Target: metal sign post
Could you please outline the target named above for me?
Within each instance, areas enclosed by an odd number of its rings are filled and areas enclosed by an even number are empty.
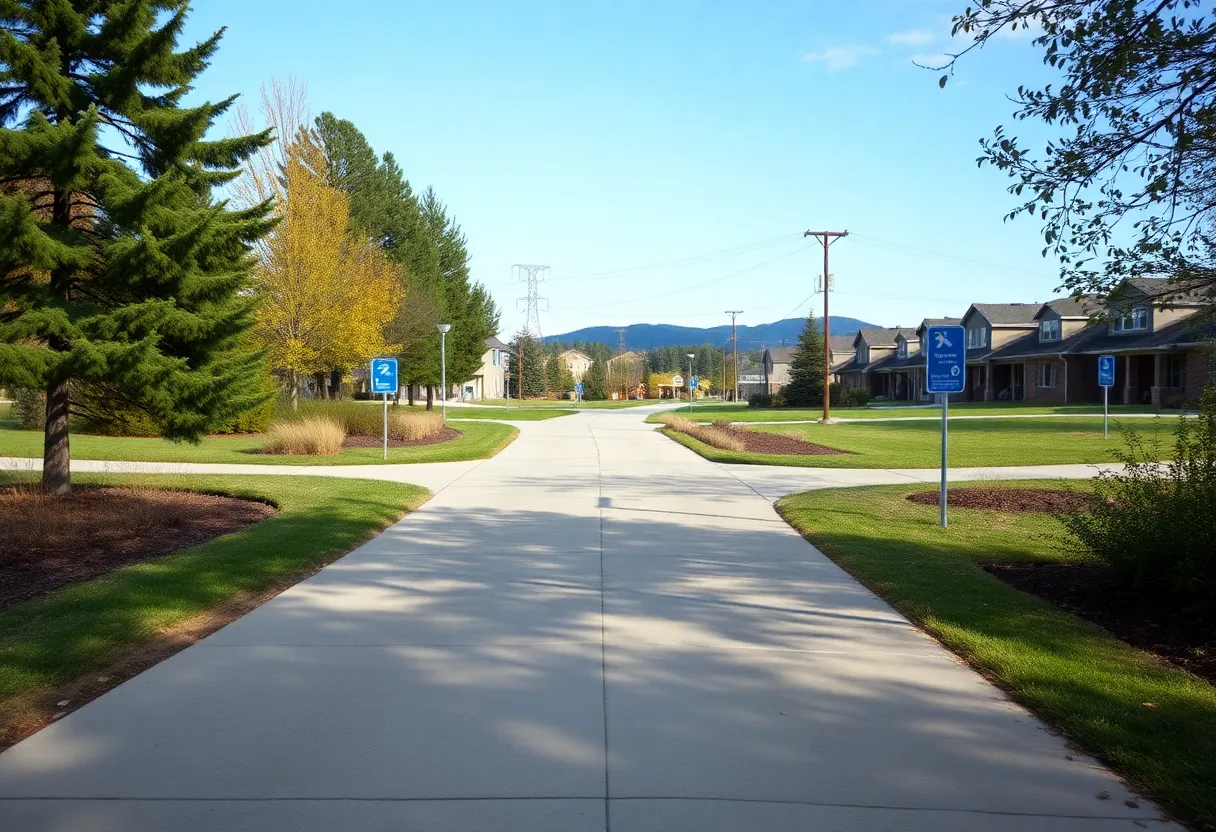
[[[372,358],[370,370],[371,394],[383,394],[383,458],[387,461],[388,437],[388,398],[390,394],[396,394],[398,387],[398,360],[394,357]]]
[[[960,326],[928,326],[922,348],[926,355],[926,391],[931,394],[939,394],[942,402],[940,504],[940,524],[943,528],[948,526],[947,508],[948,504],[947,474],[948,470],[948,406],[950,394],[965,391],[965,329]]]
[[[584,388],[584,384],[581,380],[575,384],[576,400],[576,404],[581,405],[583,400]]]
[[[1108,438],[1109,394],[1109,389],[1115,384],[1115,355],[1100,355],[1098,361],[1098,381],[1104,392],[1104,439]]]

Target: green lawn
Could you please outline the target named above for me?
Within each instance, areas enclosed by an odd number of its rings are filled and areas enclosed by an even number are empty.
[[[525,409],[540,408],[581,409],[616,409],[642,406],[658,403],[654,400],[624,400],[584,401],[580,405],[570,400],[524,399],[524,405]],[[476,404],[488,406],[505,406],[509,400],[501,399],[487,399]],[[519,406],[519,400],[513,399],[509,401],[513,409]]]
[[[72,458],[83,460],[113,460],[147,462],[229,463],[307,465],[354,465],[383,463],[383,454],[380,448],[353,448],[332,456],[297,456],[260,454],[256,452],[265,442],[258,436],[208,437],[197,444],[177,443],[157,438],[109,437],[74,434],[70,438]],[[388,449],[388,464],[459,461],[489,458],[505,448],[518,435],[518,429],[511,426],[487,422],[470,421],[454,426],[464,434],[458,439],[438,444]],[[42,457],[43,436],[40,432],[5,429],[0,425],[0,456]]]
[[[751,408],[745,405],[705,405],[681,408],[676,412],[699,421],[711,421],[717,419],[728,419],[738,422],[817,421],[822,417],[822,408]],[[951,403],[950,416],[1057,415],[1103,414],[1102,405],[1074,405],[1046,406],[1023,403],[993,402],[989,403]],[[871,406],[863,408],[831,408],[832,419],[864,419],[909,417],[941,418],[938,406],[930,407]],[[1150,406],[1111,405],[1110,412],[1112,416],[1124,413],[1155,413]],[[649,421],[658,421],[654,416]]]
[[[1195,828],[1216,828],[1216,688],[1202,680],[1166,665],[1059,608],[1010,587],[979,568],[976,562],[1058,562],[1069,558],[1060,542],[1060,527],[1050,516],[952,509],[949,529],[937,526],[938,507],[910,504],[904,496],[927,486],[904,485],[807,492],[780,500],[777,510],[812,543],[865,584],[1089,753],[1097,756]],[[1041,483],[1001,483],[1030,487]]]
[[[715,449],[685,435],[664,430],[669,436],[708,458],[719,462],[831,468],[928,468],[940,466],[940,422],[911,421],[878,423],[759,425],[752,430],[791,435],[814,443],[851,452],[843,455],[802,456],[736,452]],[[1113,462],[1112,449],[1122,445],[1113,419],[1110,438],[1103,440],[1101,418],[1080,416],[1073,418],[950,421],[949,430],[949,466],[968,467]],[[1158,424],[1155,419],[1127,420],[1132,428],[1150,438]],[[1168,441],[1172,419],[1162,424],[1162,439]]]
[[[567,410],[554,408],[519,408],[514,406],[509,409],[494,407],[475,407],[463,406],[448,409],[448,421],[502,420],[515,421],[539,421],[571,415],[578,411],[571,409]]]
[[[236,597],[289,585],[353,548],[425,501],[429,493],[419,486],[344,478],[260,476],[76,476],[74,482],[182,488],[267,500],[278,506],[278,513],[255,525],[165,557],[123,568],[96,579],[65,588],[0,613],[0,713],[5,710],[4,700],[52,685],[64,683],[111,664],[150,639]],[[0,473],[0,483],[19,481],[18,475]]]

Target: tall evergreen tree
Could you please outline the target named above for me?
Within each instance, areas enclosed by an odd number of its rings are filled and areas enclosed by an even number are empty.
[[[813,314],[808,315],[791,360],[790,371],[791,380],[783,391],[787,404],[801,407],[819,405],[823,403],[825,358],[823,333]]]
[[[513,375],[520,372],[520,356],[522,356],[522,392],[524,398],[544,396],[545,390],[545,352],[540,342],[525,331],[520,331],[509,345],[512,352],[511,369]],[[518,396],[520,381],[517,375],[512,376],[512,395]]]
[[[259,356],[237,349],[251,318],[250,302],[244,297],[251,263],[248,248],[269,230],[269,204],[235,212],[212,197],[212,188],[234,179],[243,160],[273,139],[266,133],[206,142],[204,135],[235,99],[184,107],[181,101],[217,50],[222,31],[191,47],[176,51],[189,10],[187,3],[156,0],[92,0],[88,2],[9,0],[0,4],[0,360],[0,376],[48,392],[42,484],[52,493],[70,492],[69,417],[73,382],[108,384],[147,411],[170,439],[192,439],[259,401]]]
[[[583,379],[584,389],[583,397],[587,400],[602,400],[608,398],[608,384],[606,366],[606,362],[597,357],[589,367]]]

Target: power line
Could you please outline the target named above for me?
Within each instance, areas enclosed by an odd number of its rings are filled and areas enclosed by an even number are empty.
[[[605,277],[688,263],[761,249],[797,239],[796,235],[787,234],[775,238],[746,244],[731,248],[669,260],[653,262],[611,270],[579,273],[553,278],[551,282],[557,282],[598,277]],[[512,284],[495,284],[499,286],[506,286]]]
[[[859,240],[872,245],[901,253],[910,253],[950,260],[995,269],[1021,272],[1043,278],[1043,273],[1033,270],[1007,264],[999,264],[949,253],[932,250],[862,234],[852,234]]]

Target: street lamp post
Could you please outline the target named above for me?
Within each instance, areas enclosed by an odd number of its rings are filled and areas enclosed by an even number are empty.
[[[445,323],[440,323],[435,326],[441,334],[441,398],[442,418],[444,427],[446,427],[446,400],[447,396],[446,379],[446,335],[452,325]]]
[[[686,354],[686,356],[689,360],[689,373],[687,381],[689,392],[690,412],[694,406],[693,399],[693,361],[695,358],[695,354]]]

